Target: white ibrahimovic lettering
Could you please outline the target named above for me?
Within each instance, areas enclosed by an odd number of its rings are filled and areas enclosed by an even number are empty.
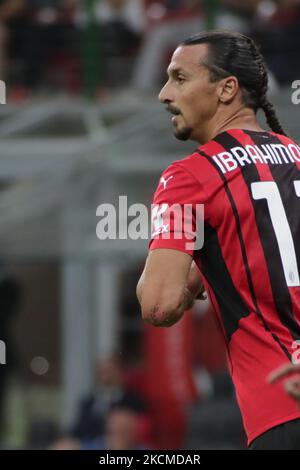
[[[224,175],[226,172],[226,170],[219,160],[218,157],[219,156],[213,156],[212,158],[214,161],[218,166]]]
[[[223,153],[219,153],[218,156],[221,160],[223,165],[226,167],[227,171],[231,171],[235,170],[238,166],[238,164],[237,162],[229,152],[221,152]]]
[[[272,157],[268,152],[266,153],[263,152],[262,149],[258,148],[260,147],[256,145],[255,147],[257,151],[261,156],[264,162],[264,163],[268,164],[268,161],[270,161],[273,165],[274,161]],[[263,147],[263,146],[264,145],[260,146]]]
[[[266,149],[270,152],[273,157],[275,163],[278,164],[282,164],[282,162],[275,152],[274,151],[274,150],[270,144],[265,144]]]
[[[294,163],[293,154],[292,156],[289,150],[285,145],[281,144],[271,144],[273,148],[275,151],[276,153],[277,151],[280,153],[280,157],[284,160],[285,163],[290,163],[290,162]]]
[[[234,147],[229,150],[213,155],[212,158],[222,172],[224,174],[233,171],[239,167],[245,167],[246,165],[259,163],[264,164],[281,164],[279,165],[300,162],[300,147],[295,144],[284,145],[282,144],[262,144],[260,145],[247,145],[244,147],[240,146]]]
[[[294,160],[298,161],[299,163],[300,161],[300,151],[299,146],[293,144],[289,144],[288,146],[289,150],[293,156]],[[297,154],[297,157],[294,151],[292,150],[295,150]]]
[[[252,160],[255,165],[257,159],[260,163],[264,163],[264,162],[262,158],[259,154],[257,150],[254,146],[250,145],[246,145],[245,148]]]
[[[246,163],[251,164],[252,162],[249,157],[247,152],[246,151],[243,147],[235,147],[230,150],[241,166],[245,166]]]
[[[292,287],[300,286],[299,272],[297,262],[294,243],[291,231],[280,194],[277,184],[274,182],[256,182],[251,184],[251,189],[254,200],[266,199],[268,206],[272,223],[277,240],[287,286]],[[297,196],[300,197],[300,181],[294,181],[294,184]]]

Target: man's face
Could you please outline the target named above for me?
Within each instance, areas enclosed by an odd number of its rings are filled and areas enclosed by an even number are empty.
[[[169,79],[162,89],[159,95],[160,102],[167,105],[167,110],[173,114],[172,121],[175,131],[175,135],[178,139],[183,140],[191,139],[201,142],[201,136],[203,132],[203,128],[207,128],[209,122],[215,114],[219,103],[217,92],[216,92],[218,84],[210,81],[208,69],[203,65],[201,65],[201,61],[207,57],[208,49],[206,44],[198,44],[200,45],[181,46],[176,49],[173,55],[167,72]]]

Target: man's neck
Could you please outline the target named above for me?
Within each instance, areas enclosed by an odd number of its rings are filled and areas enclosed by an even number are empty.
[[[233,113],[224,118],[224,114],[214,117],[213,122],[210,122],[206,133],[205,130],[198,141],[202,144],[208,142],[221,133],[227,131],[231,129],[245,129],[255,131],[265,131],[260,126],[257,121],[255,113],[252,109],[243,107],[243,108],[238,109]]]

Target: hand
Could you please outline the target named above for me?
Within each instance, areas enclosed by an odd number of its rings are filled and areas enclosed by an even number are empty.
[[[289,363],[282,366],[271,373],[268,377],[268,382],[272,384],[276,382],[280,379],[284,377],[288,377],[293,374],[297,374],[287,380],[284,384],[284,388],[288,394],[298,401],[300,406],[300,364],[293,364]]]

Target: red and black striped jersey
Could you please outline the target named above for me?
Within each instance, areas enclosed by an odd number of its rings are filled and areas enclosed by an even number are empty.
[[[296,348],[300,346],[300,146],[289,138],[270,132],[263,132],[235,129],[220,134],[208,143],[200,147],[191,155],[170,165],[162,175],[154,197],[153,214],[153,234],[149,249],[172,248],[189,253],[198,265],[217,321],[222,329],[227,349],[229,366],[249,443],[265,431],[281,423],[300,417],[300,411],[296,403],[284,390],[281,383],[270,385],[266,380],[269,373],[282,364],[294,357]],[[167,213],[174,204],[177,208],[192,207],[188,231],[182,229],[183,224],[176,224],[174,213]],[[196,240],[197,210],[198,205],[203,205],[202,220],[204,243],[201,249],[190,243]]]

